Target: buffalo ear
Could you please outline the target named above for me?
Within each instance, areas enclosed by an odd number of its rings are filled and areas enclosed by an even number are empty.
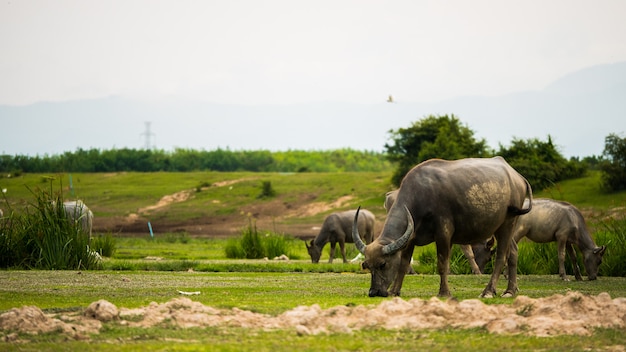
[[[593,250],[594,254],[600,254],[601,257],[604,253],[606,249],[606,246],[603,245],[602,247],[598,247]]]

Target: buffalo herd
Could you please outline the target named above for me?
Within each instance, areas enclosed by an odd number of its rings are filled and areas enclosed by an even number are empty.
[[[589,280],[595,280],[607,246],[595,245],[581,212],[570,203],[544,198],[533,199],[530,183],[501,157],[488,158],[470,158],[451,161],[431,159],[417,165],[406,174],[397,190],[386,193],[384,205],[387,215],[380,233],[374,233],[375,215],[364,209],[335,212],[326,217],[317,236],[305,245],[313,263],[318,263],[325,243],[330,243],[330,264],[334,258],[338,243],[343,262],[347,263],[345,243],[353,243],[362,256],[361,267],[371,273],[369,296],[399,296],[405,275],[413,272],[411,264],[414,247],[435,243],[437,254],[437,270],[440,277],[439,296],[451,296],[448,281],[452,244],[460,245],[474,274],[481,274],[494,253],[495,259],[490,279],[480,297],[494,297],[499,276],[506,270],[508,285],[502,296],[509,297],[517,294],[517,274],[518,242],[524,238],[537,243],[556,242],[560,277],[567,281],[564,262],[566,254],[571,259],[575,280],[583,280],[578,266],[575,246],[582,253],[584,266]],[[84,232],[91,237],[93,214],[83,202],[79,200],[62,203],[68,220],[79,223]]]
[[[589,280],[595,281],[606,247],[595,245],[580,211],[567,202],[541,198],[533,199],[530,183],[501,157],[488,158],[470,158],[451,161],[433,159],[420,163],[406,174],[397,190],[387,193],[384,204],[387,214],[381,233],[374,234],[374,215],[365,209],[330,214],[325,220],[317,237],[305,244],[314,264],[318,262],[325,243],[331,242],[330,263],[334,259],[335,243],[339,243],[344,263],[346,262],[345,243],[352,242],[363,256],[361,267],[371,273],[369,296],[399,296],[405,275],[412,271],[411,263],[414,247],[435,243],[437,254],[437,270],[440,277],[439,296],[446,297],[451,295],[448,283],[450,253],[452,244],[460,244],[474,274],[480,274],[495,253],[492,275],[480,297],[494,297],[499,276],[506,270],[508,286],[501,296],[510,297],[517,293],[517,272],[518,242],[524,238],[537,243],[557,242],[560,276],[563,280],[567,280],[564,263],[566,251],[571,260],[576,280],[583,280],[577,262],[575,246],[582,253],[584,266]]]

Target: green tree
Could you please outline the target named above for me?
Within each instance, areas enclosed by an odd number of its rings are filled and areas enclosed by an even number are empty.
[[[397,163],[397,167],[392,176],[392,183],[398,187],[404,176],[412,167],[421,162],[433,158],[439,158],[451,160],[469,157],[483,157],[490,156],[485,139],[478,140],[474,139],[474,132],[467,125],[462,125],[459,119],[453,115],[435,116],[431,115],[413,123],[410,127],[389,131],[391,142],[385,144],[388,160]]]
[[[586,164],[574,159],[567,161],[557,149],[553,143],[552,139],[549,135],[547,141],[542,141],[536,138],[524,140],[514,138],[510,147],[506,148],[501,145],[498,154],[506,159],[508,163],[528,180],[534,190],[540,190],[551,186],[557,182],[563,180],[582,176],[587,169]]]
[[[602,185],[605,190],[610,191],[617,191],[626,189],[626,138],[622,138],[616,134],[611,134],[605,138],[605,145],[603,153],[603,157],[600,166],[602,173]]]

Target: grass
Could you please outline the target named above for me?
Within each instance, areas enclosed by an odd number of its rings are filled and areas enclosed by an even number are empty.
[[[619,350],[626,342],[623,334],[615,330],[598,330],[594,337],[569,335],[550,338],[542,338],[519,335],[495,335],[479,330],[402,330],[398,331],[376,329],[357,331],[351,335],[335,334],[308,336],[301,336],[292,332],[276,331],[251,331],[239,328],[229,329],[207,328],[174,329],[113,327],[108,329],[106,334],[96,335],[89,341],[69,341],[48,335],[28,337],[36,341],[25,345],[12,345],[6,350],[35,351],[75,350],[86,351],[135,351],[139,350],[160,351],[251,351],[259,352],[270,351],[401,351],[414,350],[437,351],[472,350],[481,351],[496,351],[511,350],[524,351],[535,350],[568,352],[573,351]],[[109,338],[116,335],[115,341]]]
[[[201,291],[192,299],[210,306],[228,308],[236,307],[262,313],[277,314],[300,305],[318,304],[323,308],[344,305],[377,304],[389,298],[367,298],[370,276],[360,270],[357,264],[327,263],[329,246],[325,247],[320,265],[311,264],[303,242],[291,248],[293,258],[302,258],[286,262],[255,260],[226,260],[224,250],[227,239],[194,238],[182,233],[167,233],[145,238],[108,235],[115,239],[113,257],[104,261],[100,271],[24,271],[10,270],[0,271],[0,311],[25,305],[35,305],[47,311],[79,311],[95,300],[106,299],[118,306],[130,308],[148,305],[152,301],[162,303],[179,296],[177,291]],[[90,336],[88,341],[68,340],[61,333],[19,337],[24,343],[0,342],[0,350],[181,350],[265,351],[318,350],[396,350],[419,349],[442,351],[462,349],[487,351],[512,350],[603,350],[626,344],[626,335],[614,329],[600,329],[592,337],[562,336],[556,338],[492,335],[482,330],[392,331],[377,329],[358,331],[351,335],[339,334],[300,336],[291,331],[268,331],[223,328],[185,329],[169,327],[140,329],[108,324],[99,335]],[[379,217],[384,217],[383,196],[388,189],[390,173],[285,174],[196,172],[192,173],[157,173],[73,174],[73,190],[64,189],[66,198],[80,197],[101,217],[125,216],[158,201],[163,196],[186,190],[193,192],[189,201],[173,204],[167,210],[155,211],[150,215],[159,218],[186,219],[239,213],[243,206],[268,200],[257,198],[263,191],[263,182],[270,182],[277,198],[287,204],[305,198],[314,201],[331,202],[347,194],[353,197],[344,207],[364,206],[372,209]],[[554,275],[519,275],[520,294],[532,297],[542,297],[574,290],[589,294],[609,292],[612,297],[626,297],[626,277],[601,277],[596,281],[564,282]],[[587,178],[562,182],[550,190],[535,193],[535,197],[549,197],[566,200],[582,208],[603,211],[626,204],[626,193],[604,194],[593,188],[600,175],[592,172]],[[49,180],[40,175],[27,174],[17,178],[0,178],[0,189],[7,188],[6,199],[14,210],[27,204],[33,195],[26,187],[47,187]],[[439,276],[421,274],[407,277],[402,290],[403,298],[429,298],[438,292]],[[489,276],[451,275],[449,279],[452,293],[458,299],[476,298],[482,291]],[[321,213],[307,218],[291,218],[292,223],[320,222],[328,213]],[[434,262],[416,263],[416,272],[432,273]],[[416,248],[414,257],[429,258],[430,245]],[[203,187],[214,183],[229,180],[243,180],[230,187]],[[456,256],[453,267],[454,272],[464,272],[462,260]],[[511,303],[513,299],[495,298],[487,303]],[[347,246],[349,258],[357,254],[353,246]],[[498,288],[501,293],[507,283],[501,278]],[[9,332],[0,331],[1,338]],[[7,212],[7,203],[1,207]]]
[[[160,303],[179,297],[178,290],[202,292],[192,300],[218,308],[238,308],[261,313],[276,315],[300,305],[318,304],[324,309],[340,305],[374,305],[391,298],[369,298],[366,294],[369,284],[369,275],[362,273],[227,273],[112,271],[0,271],[0,311],[25,305],[35,305],[47,312],[79,311],[95,300],[105,299],[119,307],[131,308],[149,305],[152,301]],[[487,334],[483,329],[468,330],[448,329],[434,331],[424,330],[388,330],[376,329],[357,331],[349,335],[340,333],[314,336],[300,336],[289,330],[269,331],[225,327],[184,329],[166,325],[147,329],[107,324],[100,334],[88,336],[90,341],[68,340],[63,334],[23,335],[19,344],[0,342],[0,350],[83,350],[96,351],[114,347],[118,350],[166,350],[289,351],[295,348],[308,351],[319,350],[402,350],[413,349],[440,350],[460,349],[490,351],[501,349],[526,350],[595,350],[626,344],[626,336],[616,329],[600,329],[592,337],[566,336],[547,338]],[[520,293],[532,297],[542,297],[574,290],[593,295],[608,291],[612,297],[626,297],[626,278],[601,278],[594,282],[563,282],[555,275],[526,276],[522,274],[519,278]],[[428,299],[438,291],[439,278],[435,275],[413,275],[406,278],[402,293],[404,299],[417,298]],[[451,275],[450,284],[454,296],[459,299],[477,298],[489,276]],[[483,301],[489,303],[512,303],[512,298],[497,298]],[[499,290],[504,290],[505,282],[500,281]],[[341,268],[345,264],[332,264]]]
[[[601,172],[596,170],[590,170],[585,177],[560,182],[545,190],[534,190],[534,197],[541,197],[567,201],[582,209],[606,210],[610,208],[622,206],[626,205],[626,191],[611,193],[602,192],[600,184],[601,182]]]
[[[389,180],[391,173],[381,172],[319,173],[303,173],[293,174],[238,172],[142,173],[129,173],[99,174],[72,174],[73,186],[71,191],[68,186],[68,175],[52,175],[57,178],[61,178],[64,186],[64,198],[69,199],[77,197],[85,201],[97,217],[127,216],[141,208],[157,203],[163,196],[173,194],[180,191],[190,191],[192,195],[187,201],[173,204],[165,210],[156,210],[150,213],[151,217],[184,220],[206,216],[237,214],[243,206],[261,202],[266,202],[268,198],[257,198],[263,191],[264,182],[270,182],[277,197],[287,204],[292,203],[304,198],[316,201],[331,202],[343,196],[350,195],[355,199],[344,207],[366,206],[376,204],[384,214],[382,206],[384,194],[390,187]],[[9,205],[0,204],[6,213],[7,207],[18,209],[28,204],[32,195],[25,186],[33,188],[46,187],[50,180],[43,174],[25,174],[19,177],[9,178],[0,178],[0,189],[7,189],[6,195]],[[241,181],[225,187],[202,187],[198,190],[200,185],[211,185],[215,183],[234,180]],[[329,214],[316,214],[313,218],[322,219]],[[296,223],[304,219],[292,219]],[[280,214],[267,214],[274,217]]]
[[[390,298],[371,298],[367,296],[371,277],[365,272],[308,273],[286,272],[216,272],[112,271],[99,271],[0,271],[0,281],[6,284],[0,289],[0,311],[25,305],[35,305],[43,309],[54,309],[84,307],[100,299],[105,299],[120,307],[133,308],[148,305],[151,301],[164,302],[179,296],[178,291],[200,291],[202,295],[194,296],[193,300],[215,307],[228,308],[236,307],[268,314],[278,314],[299,305],[319,304],[323,309],[339,305],[361,305],[376,304]],[[563,282],[555,275],[519,275],[520,293],[534,298],[565,293],[572,290],[588,294],[607,292],[613,297],[626,297],[626,278],[600,278],[596,282],[582,281]],[[406,299],[417,298],[428,299],[438,292],[439,279],[438,275],[411,275],[406,277],[401,296]],[[489,275],[450,275],[450,285],[452,293],[458,299],[477,299],[489,279]],[[484,302],[489,303],[511,303],[511,298],[495,298]],[[498,286],[501,293],[506,286],[506,281],[501,279]],[[339,267],[346,264],[332,264]]]

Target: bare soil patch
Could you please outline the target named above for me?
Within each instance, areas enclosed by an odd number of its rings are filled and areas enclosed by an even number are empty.
[[[149,306],[133,309],[119,308],[104,300],[94,302],[83,311],[69,314],[46,314],[34,306],[15,308],[0,315],[0,331],[4,332],[4,341],[17,338],[16,332],[34,334],[56,331],[77,338],[84,338],[87,333],[98,333],[104,324],[116,324],[132,327],[151,327],[172,324],[182,327],[238,327],[254,329],[290,329],[299,334],[351,333],[356,330],[372,328],[395,329],[436,329],[447,328],[468,329],[481,328],[493,334],[524,334],[538,336],[551,336],[567,334],[591,335],[595,328],[626,328],[626,298],[611,298],[607,292],[594,296],[584,295],[578,292],[570,292],[566,294],[534,299],[526,296],[518,296],[512,304],[500,304],[488,305],[477,299],[458,301],[452,299],[443,301],[435,297],[427,300],[394,298],[383,302],[376,306],[338,306],[322,310],[319,305],[300,306],[276,316],[267,315],[239,309],[218,309],[195,302],[186,297],[177,298],[161,304],[153,302]]]
[[[152,226],[162,232],[185,232],[194,237],[222,238],[238,235],[246,223],[242,219],[245,215],[253,218],[258,228],[270,230],[277,232],[288,233],[300,238],[306,239],[316,237],[322,222],[293,224],[286,220],[293,218],[306,218],[335,209],[340,208],[354,198],[350,196],[344,196],[332,202],[315,202],[315,195],[305,194],[297,200],[287,203],[280,199],[276,199],[242,207],[238,214],[196,218],[183,221],[172,219],[160,219],[152,221]],[[138,209],[137,213],[132,213],[125,217],[94,218],[94,232],[109,232],[122,233],[130,235],[148,233],[147,223],[149,214],[157,210],[162,210],[175,203],[186,201],[192,197],[195,190],[184,190],[162,197],[157,203]],[[244,178],[214,183],[210,187],[227,187],[240,182],[247,181],[254,178]]]

